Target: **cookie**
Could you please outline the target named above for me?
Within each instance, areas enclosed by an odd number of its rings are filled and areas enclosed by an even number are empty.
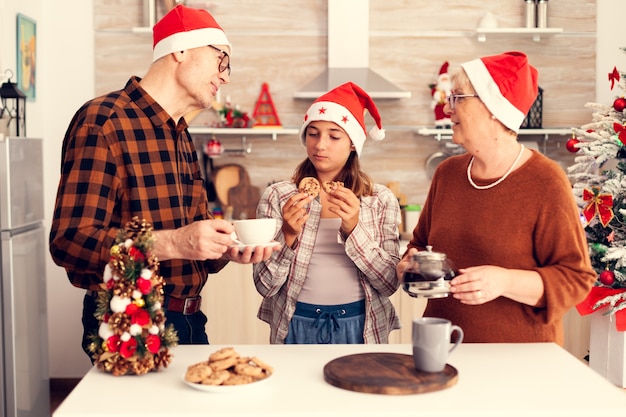
[[[219,350],[213,353],[209,356],[209,362],[217,361],[225,359],[235,355],[237,355],[233,347],[227,347]]]
[[[210,360],[209,365],[213,371],[216,371],[225,370],[237,364],[237,358],[236,354],[231,356],[227,358],[215,361],[211,361]]]
[[[247,375],[235,374],[231,374],[229,378],[224,381],[223,381],[222,385],[241,385],[250,383],[255,381],[255,379],[251,376]]]
[[[331,193],[331,192],[339,187],[343,187],[344,183],[340,181],[326,181],[322,183],[323,190],[327,193]]]
[[[201,363],[203,364],[198,364],[190,366],[185,376],[185,380],[194,383],[201,383],[205,379],[209,378],[213,374],[213,370],[205,363]]]
[[[263,373],[263,369],[261,367],[247,363],[242,363],[235,365],[234,369],[235,373],[241,375],[245,375],[253,377],[258,377]]]
[[[260,359],[256,357],[252,357],[251,360],[252,363],[261,368],[269,375],[273,373],[273,368],[269,365],[262,361]]]
[[[320,183],[316,178],[312,177],[304,177],[300,182],[298,186],[298,192],[305,193],[316,198],[319,194],[320,190]]]
[[[229,372],[225,370],[221,370],[213,373],[208,377],[202,380],[200,383],[204,385],[221,385],[232,376]]]

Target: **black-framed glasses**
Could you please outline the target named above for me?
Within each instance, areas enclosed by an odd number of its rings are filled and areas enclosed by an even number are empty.
[[[218,69],[221,74],[225,71],[229,71],[228,72],[229,77],[231,72],[230,63],[230,58],[227,52],[212,45],[207,45],[211,48],[223,54],[220,58],[218,65]]]
[[[451,110],[455,110],[456,105],[458,101],[464,98],[472,97],[476,97],[478,98],[480,97],[476,94],[450,94],[447,98],[448,103],[450,104],[450,108]]]

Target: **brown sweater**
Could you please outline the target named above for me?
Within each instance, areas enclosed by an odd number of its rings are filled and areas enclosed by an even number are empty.
[[[545,290],[546,307],[536,308],[502,297],[478,306],[465,305],[451,297],[429,300],[424,316],[447,318],[464,329],[466,342],[556,342],[563,345],[562,317],[571,308],[585,297],[596,278],[589,259],[586,239],[568,179],[562,169],[554,162],[536,151],[530,159],[501,183],[491,189],[477,190],[470,185],[465,173],[471,156],[465,154],[447,159],[436,170],[425,205],[409,246],[422,250],[428,245],[432,245],[433,251],[446,253],[457,269],[482,265],[493,265],[514,269],[535,270],[541,275]],[[495,180],[480,181],[473,179],[479,185],[487,185]]]

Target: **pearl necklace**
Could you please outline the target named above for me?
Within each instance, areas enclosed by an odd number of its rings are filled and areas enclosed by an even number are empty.
[[[520,152],[515,160],[511,166],[505,174],[500,178],[496,181],[490,184],[484,186],[480,186],[475,183],[474,182],[471,175],[471,170],[473,165],[474,157],[472,157],[468,165],[467,172],[467,177],[470,184],[476,189],[481,190],[488,189],[494,187],[506,179],[510,175],[514,168],[518,163],[522,156],[523,152],[525,148],[523,144],[521,144]]]

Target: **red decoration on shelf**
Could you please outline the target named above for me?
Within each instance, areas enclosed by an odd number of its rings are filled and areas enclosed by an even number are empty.
[[[583,200],[588,203],[583,210],[583,214],[588,223],[597,215],[599,220],[605,228],[613,218],[614,214],[612,209],[613,205],[613,198],[611,194],[599,194],[597,190],[583,189]]]
[[[613,104],[613,108],[618,112],[623,112],[623,111],[626,107],[626,100],[624,97],[620,97],[615,100]]]
[[[263,83],[262,86],[261,92],[257,100],[253,114],[253,118],[255,121],[255,127],[281,126],[281,123],[277,113],[269,91],[269,87],[267,83]]]
[[[215,138],[212,138],[212,139],[208,141],[205,147],[205,152],[209,157],[213,157],[220,156],[223,154],[224,150],[223,146],[220,141]]]
[[[569,152],[574,153],[578,152],[580,150],[579,149],[576,145],[581,142],[579,140],[573,137],[566,142],[566,147]]]

